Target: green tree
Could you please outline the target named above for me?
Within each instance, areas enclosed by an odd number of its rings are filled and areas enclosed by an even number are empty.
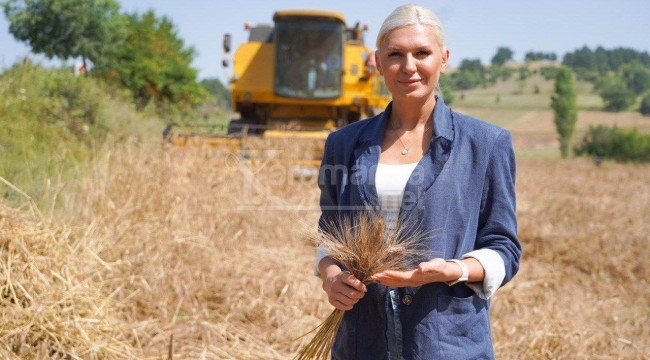
[[[481,84],[481,79],[474,73],[463,71],[458,71],[451,74],[451,78],[456,89],[461,90],[467,90],[476,87]]]
[[[633,49],[625,48],[617,48],[609,50],[599,47],[594,51],[591,50],[586,46],[573,52],[565,54],[562,61],[564,65],[569,67],[582,79],[593,82],[597,81],[600,77],[612,71],[617,72],[623,65],[636,62],[640,63],[647,67],[650,67],[650,55],[646,52],[640,52]]]
[[[650,88],[650,69],[639,62],[638,61],[621,66],[619,70],[622,78],[627,88],[632,91],[637,95],[639,95],[643,93]]]
[[[612,66],[610,60],[611,53],[610,53],[599,45],[593,53],[593,59],[595,67],[600,74],[604,74],[612,70]]]
[[[555,79],[558,69],[557,67],[551,66],[546,66],[539,69],[540,75],[545,78],[544,79],[548,80]]]
[[[450,76],[455,88],[459,90],[465,90],[474,88],[484,83],[485,75],[485,69],[479,59],[463,59],[457,71]]]
[[[491,64],[498,67],[502,66],[507,62],[511,60],[514,54],[514,53],[510,48],[506,47],[499,47],[497,50],[496,54],[492,57],[491,62]]]
[[[485,69],[484,68],[480,61],[480,59],[463,59],[460,64],[459,69],[460,71],[469,72],[473,72],[481,75],[483,74]]]
[[[95,64],[101,63],[121,43],[123,19],[119,13],[119,4],[113,0],[8,0],[2,4],[6,16],[10,24],[9,30],[17,40],[27,42],[34,52],[43,54],[50,58],[57,57],[63,59],[81,57],[85,65],[87,58]]]
[[[510,79],[514,73],[515,69],[508,67],[499,67],[494,65],[487,68],[485,73],[486,81],[487,83],[492,85],[495,84],[499,81],[506,81]]]
[[[208,93],[216,99],[218,104],[225,107],[228,107],[231,99],[230,98],[231,96],[229,91],[224,86],[218,78],[208,78],[200,81],[200,83]]]
[[[550,53],[538,52],[531,51],[526,53],[524,59],[526,62],[535,61],[555,61],[557,60],[557,56],[555,53],[549,52]]]
[[[569,144],[572,136],[575,130],[578,115],[577,110],[577,100],[572,71],[568,67],[563,67],[558,70],[555,80],[555,91],[551,98],[551,106],[554,111],[554,121],[559,138],[561,155],[564,159],[568,156]]]
[[[622,79],[615,76],[602,79],[597,84],[598,91],[604,103],[604,110],[615,112],[619,112],[627,109],[634,103],[636,96],[631,90],[629,90]]]
[[[574,51],[574,52],[565,54],[562,63],[565,65],[570,67],[575,70],[590,71],[597,71],[597,66],[596,61],[593,53],[589,47],[585,46],[582,48]]]
[[[444,75],[440,77],[439,81],[439,85],[444,101],[447,105],[451,105],[454,102],[455,98],[455,94],[452,88],[452,82],[451,80],[448,76]]]
[[[112,58],[102,64],[96,71],[107,80],[117,83],[131,90],[139,107],[143,107],[152,100],[161,105],[165,104],[173,106],[186,107],[201,102],[206,94],[205,89],[196,81],[197,73],[190,65],[194,56],[194,49],[186,48],[182,39],[177,36],[173,23],[167,18],[157,18],[151,10],[142,15],[132,14],[127,16],[127,35],[126,40]]]

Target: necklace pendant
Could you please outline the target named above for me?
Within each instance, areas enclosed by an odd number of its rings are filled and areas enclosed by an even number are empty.
[[[409,148],[404,148],[401,152],[402,155],[407,155],[409,151]]]

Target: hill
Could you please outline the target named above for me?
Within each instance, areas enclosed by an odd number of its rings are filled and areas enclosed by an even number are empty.
[[[531,158],[559,158],[558,142],[553,121],[553,113],[550,107],[550,97],[553,91],[553,80],[546,79],[538,72],[531,75],[524,81],[519,80],[514,75],[510,80],[498,82],[495,86],[456,92],[452,107],[457,110],[499,125],[512,131],[515,149],[520,157]],[[573,141],[578,142],[588,127],[601,124],[609,126],[616,125],[623,128],[636,127],[643,133],[650,133],[650,118],[642,116],[639,112],[628,111],[615,113],[601,111],[603,104],[601,98],[593,90],[593,84],[577,80],[576,86],[579,110],[577,126]]]

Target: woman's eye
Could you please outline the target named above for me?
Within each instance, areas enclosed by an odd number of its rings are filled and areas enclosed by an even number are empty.
[[[416,55],[422,57],[427,56],[431,53],[427,51],[418,51],[416,54]]]
[[[393,57],[400,56],[401,54],[397,52],[392,52],[388,54],[389,57]]]

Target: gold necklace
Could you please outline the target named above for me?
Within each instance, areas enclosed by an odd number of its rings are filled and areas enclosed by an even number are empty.
[[[409,152],[412,145],[415,140],[414,139],[408,147],[407,147],[401,139],[401,135],[398,139],[402,145],[403,147],[402,151],[401,152],[402,155],[407,155]],[[427,122],[423,131],[423,135],[425,134],[427,130],[430,123],[431,122]]]

